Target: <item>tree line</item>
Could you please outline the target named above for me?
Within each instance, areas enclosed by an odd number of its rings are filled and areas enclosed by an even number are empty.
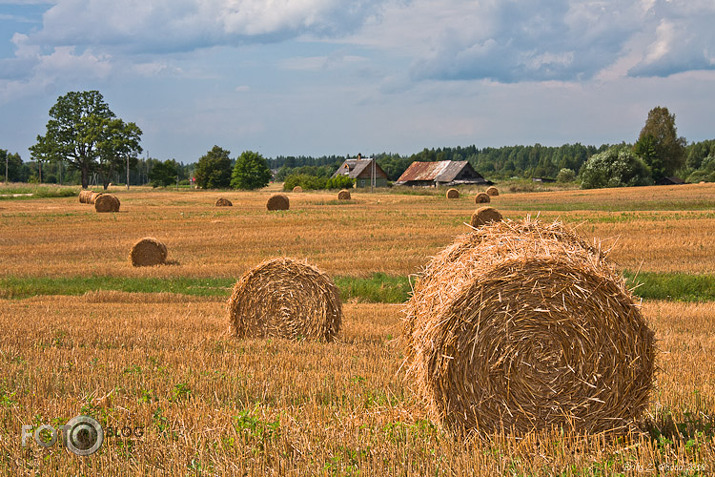
[[[281,156],[266,159],[258,153],[247,150],[232,160],[229,151],[216,145],[195,163],[185,165],[173,159],[140,158],[142,130],[134,123],[117,118],[98,91],[82,91],[62,95],[50,110],[45,135],[37,135],[37,143],[30,148],[31,160],[24,163],[19,155],[0,148],[0,167],[5,164],[5,179],[14,182],[40,182],[89,185],[126,182],[129,168],[129,184],[140,185],[149,183],[156,187],[186,184],[193,178],[197,186],[205,188],[233,188],[250,189],[264,187],[272,179],[311,188],[336,185],[328,181],[347,156]],[[486,178],[493,180],[517,178],[541,178],[567,181],[580,180],[583,187],[656,184],[671,176],[679,176],[689,182],[715,181],[715,139],[688,144],[685,138],[678,136],[674,117],[667,108],[658,106],[650,111],[636,142],[631,144],[591,146],[578,143],[549,147],[538,144],[479,148],[475,145],[426,149],[411,155],[380,153],[372,155],[391,181],[396,180],[413,161],[467,161]]]

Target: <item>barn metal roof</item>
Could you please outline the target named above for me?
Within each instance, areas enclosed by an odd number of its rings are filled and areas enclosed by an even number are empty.
[[[397,182],[424,181],[447,182],[453,181],[456,177],[468,163],[468,161],[449,161],[427,162],[416,162],[411,164],[400,177]]]

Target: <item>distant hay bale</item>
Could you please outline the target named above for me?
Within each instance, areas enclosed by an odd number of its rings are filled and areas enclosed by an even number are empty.
[[[478,193],[475,197],[475,203],[479,204],[482,203],[490,203],[490,196],[485,193],[481,192],[483,193]]]
[[[328,276],[313,266],[287,258],[279,258],[262,263],[246,273],[235,285],[228,304],[231,333],[240,338],[276,337],[294,340],[309,338],[331,341],[338,332],[342,321],[342,307],[338,290]]]
[[[95,211],[100,213],[109,212],[118,212],[120,208],[120,203],[119,199],[115,196],[110,194],[98,194],[94,200]]]
[[[298,193],[303,192],[303,188],[300,186],[296,186],[291,190],[295,193]]]
[[[217,207],[230,207],[233,205],[231,201],[225,198],[221,197],[216,200],[215,205]]]
[[[153,266],[163,264],[166,262],[167,254],[167,249],[164,243],[152,237],[146,237],[138,241],[132,248],[130,254],[130,258],[132,265],[136,267],[143,266]]]
[[[267,208],[269,211],[282,210],[289,210],[290,204],[289,198],[283,194],[274,194],[267,200]]]
[[[97,193],[97,192],[90,191],[90,193],[88,197],[88,203],[90,204],[94,204],[97,198],[104,194],[101,192]]]
[[[472,214],[470,224],[472,227],[477,228],[490,222],[497,222],[503,220],[502,214],[496,209],[492,207],[485,206],[478,209]]]
[[[492,197],[499,196],[499,192],[497,188],[495,186],[491,186],[486,189],[486,194]]]
[[[91,196],[93,192],[89,190],[81,190],[78,196],[79,202],[81,203],[88,204]]]
[[[343,189],[344,190],[340,190],[338,194],[338,200],[351,200],[351,194],[349,190]]]
[[[635,423],[646,408],[654,377],[654,333],[650,330],[618,272],[606,262],[605,255],[559,223],[544,224],[529,220],[494,222],[464,236],[438,254],[427,267],[407,306],[404,334],[407,377],[424,400],[432,416],[454,434],[510,432],[517,434],[560,427],[577,433],[624,432]]]
[[[448,199],[456,199],[460,197],[460,194],[458,190],[453,188],[451,188],[447,190],[446,197]]]

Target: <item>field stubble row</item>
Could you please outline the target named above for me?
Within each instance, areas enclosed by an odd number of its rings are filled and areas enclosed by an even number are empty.
[[[475,207],[471,196],[449,201],[440,196],[427,196],[355,192],[349,204],[331,204],[332,195],[325,193],[291,194],[291,211],[274,213],[265,211],[266,192],[152,192],[141,191],[120,192],[122,212],[114,214],[97,214],[73,198],[9,201],[0,204],[0,244],[3,276],[57,276],[78,275],[160,277],[165,276],[236,277],[260,261],[282,255],[305,258],[332,275],[367,277],[376,272],[400,276],[417,273],[430,257],[453,240],[455,235],[469,231],[465,223]],[[713,273],[715,269],[715,184],[674,187],[508,194],[496,197],[491,205],[500,209],[507,218],[517,219],[529,214],[551,220],[558,218],[577,227],[586,238],[600,240],[606,248],[613,247],[612,259],[619,268],[659,272]],[[131,245],[143,236],[154,236],[166,243],[173,266],[145,269],[131,268],[127,258]],[[215,208],[213,203],[220,194],[234,201],[234,208]],[[651,210],[630,211],[629,204],[650,204]],[[585,209],[572,210],[570,206],[577,203]],[[616,211],[603,210],[604,204]]]
[[[646,303],[644,313],[657,335],[659,372],[645,427],[650,433],[619,442],[605,442],[596,437],[583,441],[572,441],[558,433],[517,439],[498,435],[490,441],[461,441],[452,439],[434,425],[401,376],[400,305],[346,305],[343,331],[335,343],[291,342],[280,340],[235,340],[228,336],[225,304],[185,298],[176,302],[169,297],[99,292],[82,297],[40,297],[18,301],[0,301],[3,313],[0,319],[0,365],[4,371],[0,386],[0,474],[13,475],[34,472],[48,476],[90,472],[106,475],[148,474],[199,475],[224,475],[244,471],[252,475],[278,474],[283,475],[423,475],[514,474],[551,475],[555,470],[580,475],[674,468],[715,471],[715,430],[713,420],[715,385],[713,304]],[[19,437],[21,424],[61,423],[78,414],[91,414],[107,427],[142,427],[142,438],[109,438],[98,454],[82,460],[57,447],[47,451],[34,444],[22,450]]]

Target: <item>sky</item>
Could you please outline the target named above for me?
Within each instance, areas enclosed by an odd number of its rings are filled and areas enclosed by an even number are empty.
[[[142,128],[145,155],[191,163],[216,145],[230,150],[233,158],[250,149],[270,158],[282,155],[350,155],[389,152],[409,155],[425,148],[458,146],[497,147],[517,144],[554,146],[578,142],[589,145],[635,142],[651,108],[665,105],[676,117],[677,132],[691,142],[715,138],[715,2],[711,0],[342,0],[0,0],[0,147],[30,160],[29,148],[44,131],[52,104],[69,91],[99,90],[115,115]]]

